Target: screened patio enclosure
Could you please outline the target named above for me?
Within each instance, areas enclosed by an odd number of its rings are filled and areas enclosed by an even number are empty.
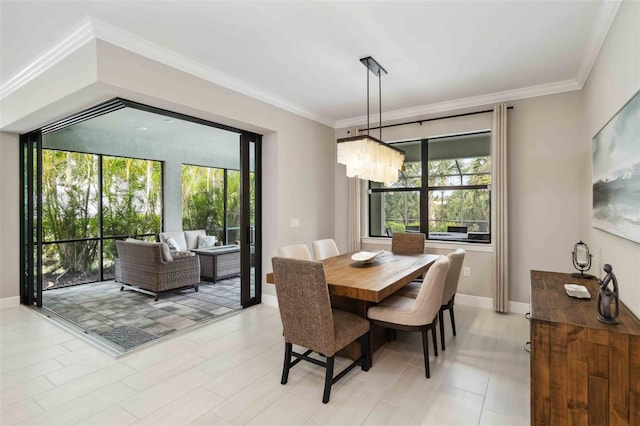
[[[115,241],[128,238],[155,241],[161,231],[204,229],[208,235],[215,235],[222,244],[239,246],[240,252],[240,287],[238,306],[247,306],[260,302],[260,237],[260,135],[120,99],[115,99],[22,136],[23,154],[22,164],[23,188],[22,256],[24,275],[21,288],[21,300],[23,304],[47,307],[43,292],[90,283],[113,280],[116,254]]]

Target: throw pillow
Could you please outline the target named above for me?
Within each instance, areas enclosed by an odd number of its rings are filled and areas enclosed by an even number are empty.
[[[174,238],[170,237],[165,241],[171,250],[179,251],[180,249],[180,248],[177,242]]]
[[[164,243],[160,243],[161,245],[162,256],[164,261],[167,262],[172,262],[174,259],[171,252],[169,247],[168,244]]]
[[[204,249],[211,248],[215,247],[216,240],[216,236],[208,236],[198,235],[198,249]]]
[[[174,260],[195,256],[195,253],[188,251],[171,251],[171,254]]]

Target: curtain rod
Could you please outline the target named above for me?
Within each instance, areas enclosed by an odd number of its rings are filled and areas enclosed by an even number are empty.
[[[486,110],[474,112],[464,113],[459,114],[440,117],[424,119],[401,123],[391,124],[382,126],[359,129],[357,130],[360,132],[382,128],[386,128],[406,125],[413,124],[418,124],[422,125],[423,122],[433,121],[438,120],[461,117],[485,113],[493,112],[493,109],[489,110]],[[513,106],[508,106],[506,110],[510,110],[514,108]]]

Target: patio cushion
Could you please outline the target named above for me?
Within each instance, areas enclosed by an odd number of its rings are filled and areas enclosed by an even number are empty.
[[[198,241],[197,248],[200,249],[204,249],[211,248],[215,247],[216,239],[216,237],[214,236],[198,235],[197,239]]]
[[[187,243],[185,237],[184,231],[169,231],[167,232],[163,232],[159,234],[159,238],[161,242],[167,242],[168,239],[172,238],[176,241],[178,250],[187,250]]]
[[[190,251],[179,251],[173,250],[172,249],[171,254],[174,260],[177,259],[181,259],[183,258],[195,256],[195,253],[194,253]]]
[[[207,235],[205,230],[187,230],[189,231],[184,231],[184,234],[186,242],[186,250],[190,250],[198,248],[198,236],[202,235],[203,236]]]

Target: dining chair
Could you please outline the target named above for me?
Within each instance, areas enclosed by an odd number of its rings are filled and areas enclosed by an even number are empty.
[[[287,384],[290,369],[302,360],[325,367],[325,382],[322,403],[328,403],[330,396],[331,386],[357,365],[361,365],[362,370],[368,371],[370,366],[370,324],[367,319],[348,312],[332,308],[324,268],[322,262],[278,257],[274,257],[272,261],[274,281],[280,314],[284,330],[285,346],[284,363],[281,384]],[[335,353],[355,341],[360,341],[361,356],[334,377],[333,374]],[[298,345],[308,350],[301,354],[293,351],[292,344]],[[313,351],[327,358],[325,362],[310,356]],[[292,357],[296,358],[293,362]]]
[[[312,257],[308,247],[306,244],[296,244],[294,245],[284,246],[279,248],[278,253],[279,257],[293,258],[297,259],[308,260],[313,260],[313,257]]]
[[[423,352],[426,378],[430,378],[428,339],[428,331],[431,330],[435,356],[438,355],[437,347],[436,326],[438,322],[438,315],[444,289],[444,284],[449,266],[449,259],[445,256],[439,256],[435,262],[428,271],[416,299],[393,295],[386,298],[379,304],[368,309],[367,315],[372,324],[392,330],[407,331],[418,331],[422,333]]]
[[[456,332],[454,312],[454,300],[457,290],[461,271],[465,255],[465,250],[461,249],[456,250],[448,255],[450,265],[445,282],[445,286],[442,300],[442,304],[439,310],[439,318],[441,338],[441,345],[443,352],[445,349],[444,322],[444,311],[449,310],[453,336],[456,336]]]
[[[322,240],[317,240],[312,243],[315,257],[316,260],[322,260],[331,257],[337,256],[340,254],[336,244],[333,239],[324,239]]]
[[[394,254],[405,255],[423,254],[424,250],[425,240],[426,238],[424,233],[393,233],[392,240],[391,250]]]
[[[391,250],[394,254],[407,255],[423,254],[426,237],[424,233],[394,233],[392,237],[392,245]],[[424,274],[411,281],[417,285],[419,285],[423,282]]]
[[[449,269],[446,277],[442,300],[442,304],[439,310],[439,322],[441,338],[441,347],[444,352],[445,349],[444,324],[444,311],[449,310],[453,333],[456,337],[455,318],[453,308],[455,295],[457,290],[460,274],[466,251],[460,248],[446,255],[449,259],[450,263]],[[412,298],[415,299],[420,291],[421,283],[411,282],[396,292],[394,295]]]

